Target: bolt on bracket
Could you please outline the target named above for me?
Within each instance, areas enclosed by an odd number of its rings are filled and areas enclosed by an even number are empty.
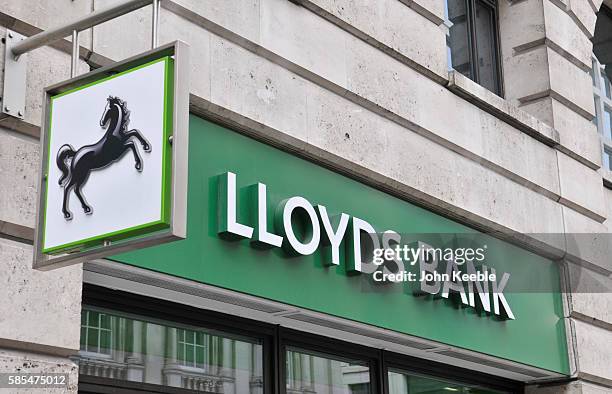
[[[12,48],[26,37],[7,29],[4,52],[4,81],[1,108],[1,113],[23,120],[25,112],[26,88],[27,54],[23,54],[18,57],[13,56]]]

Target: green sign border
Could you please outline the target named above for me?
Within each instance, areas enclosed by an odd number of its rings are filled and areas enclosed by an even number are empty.
[[[104,241],[118,241],[166,229],[170,226],[171,210],[171,198],[172,146],[168,142],[164,147],[162,153],[162,172],[161,219],[159,220],[108,233],[95,236],[48,248],[45,248],[46,236],[47,203],[49,182],[46,183],[42,231],[42,253],[49,254],[57,254],[77,250],[88,249],[103,245]],[[174,60],[168,55],[149,62],[107,77],[77,87],[50,97],[49,112],[48,143],[46,148],[48,160],[46,164],[45,174],[51,166],[50,144],[51,145],[53,104],[54,100],[87,88],[113,79],[152,65],[161,62],[165,62],[164,83],[163,141],[169,141],[169,137],[172,136],[174,89]]]

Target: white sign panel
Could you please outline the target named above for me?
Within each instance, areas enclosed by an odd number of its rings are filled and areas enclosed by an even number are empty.
[[[164,219],[162,199],[164,149],[169,142],[164,136],[166,61],[162,59],[154,63],[81,89],[52,98],[50,123],[48,179],[43,252],[102,236],[106,236],[144,225],[162,223]]]
[[[124,61],[113,64],[46,89],[41,166],[41,178],[35,246],[34,268],[49,269],[184,238],[186,234],[189,99],[188,84],[188,46],[178,41]]]

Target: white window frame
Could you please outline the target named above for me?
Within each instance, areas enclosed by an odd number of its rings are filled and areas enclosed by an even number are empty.
[[[206,370],[208,365],[207,349],[208,347],[208,335],[203,332],[203,343],[199,344],[197,341],[197,337],[198,331],[179,328],[177,331],[177,346],[182,347],[183,349],[183,355],[182,359],[179,359],[177,350],[177,360],[182,366],[200,370]],[[192,364],[187,359],[187,347],[193,348],[194,354],[194,359]],[[202,351],[203,355],[203,366],[198,366],[197,361],[197,351]],[[193,332],[194,336],[194,342],[187,341],[186,337],[188,332]]]
[[[604,135],[604,111],[607,107],[612,113],[612,98],[606,96],[606,84],[608,84],[608,88],[612,93],[612,86],[610,86],[610,81],[606,81],[602,76],[605,72],[604,66],[601,65],[595,56],[593,56],[593,64],[592,73],[593,83],[594,101],[596,117],[594,121],[597,126],[602,145],[602,167],[607,173],[612,173],[611,168],[612,163],[610,163],[609,156],[605,151],[612,152],[612,139]]]
[[[102,351],[102,349],[100,345],[101,341],[101,335],[102,331],[109,332],[110,338],[110,343],[113,344],[113,328],[112,330],[113,321],[112,323],[113,315],[109,316],[111,320],[111,328],[105,328],[101,327],[102,316],[106,314],[100,312],[87,310],[83,310],[83,312],[86,312],[86,318],[85,325],[81,325],[81,328],[85,328],[85,350],[81,350],[79,354],[86,356],[90,356],[106,358],[112,358],[113,349],[112,344],[109,349],[105,349],[107,352]],[[91,351],[94,349],[88,349],[88,337],[90,328],[97,330],[98,334],[97,343],[97,351]],[[98,313],[98,318],[97,325],[90,325],[90,312]]]

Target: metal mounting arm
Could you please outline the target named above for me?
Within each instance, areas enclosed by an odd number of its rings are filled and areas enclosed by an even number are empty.
[[[76,76],[79,56],[79,49],[78,40],[79,32],[146,6],[152,3],[152,31],[151,44],[152,48],[157,47],[157,41],[159,17],[159,8],[160,0],[127,0],[125,1],[93,12],[64,25],[48,29],[27,38],[15,32],[7,30],[5,46],[5,62],[4,85],[2,100],[2,113],[18,118],[23,119],[25,111],[26,85],[27,53],[33,50],[72,35],[71,77]]]

